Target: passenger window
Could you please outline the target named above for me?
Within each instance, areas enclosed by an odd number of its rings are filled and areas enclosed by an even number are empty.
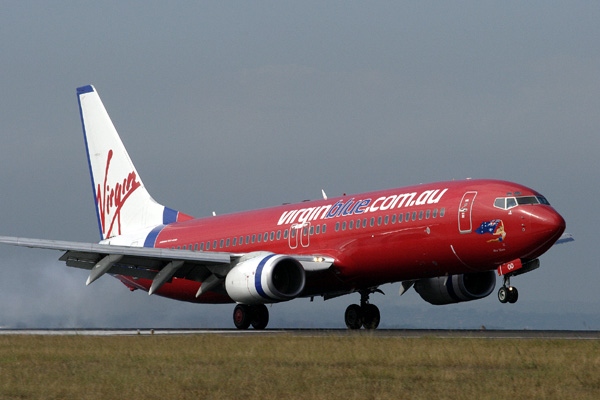
[[[270,241],[273,241],[275,236],[274,232],[273,230],[270,234]]]
[[[319,234],[320,232],[320,225],[317,225],[316,228],[316,234]]]
[[[206,244],[206,249],[207,251],[210,250],[210,241],[207,241]]]
[[[342,231],[345,231],[346,229],[346,224],[345,220],[342,224]]]
[[[440,217],[444,217],[445,213],[445,208],[441,208],[440,213]]]
[[[194,251],[197,251],[198,249],[198,243],[195,243],[194,246]]]
[[[263,238],[263,242],[267,242],[268,238],[268,233],[266,233],[268,232],[264,233]]]
[[[322,231],[322,233],[325,233],[326,231],[326,224],[323,224]]]
[[[307,227],[304,227],[302,231],[302,234],[303,236],[307,236],[308,232],[308,231]]]
[[[200,250],[203,251],[204,251],[204,242],[200,243]]]
[[[375,222],[375,218],[373,216],[370,221],[370,226],[373,227]]]
[[[406,212],[405,215],[405,222],[409,222],[410,220],[410,212]]]
[[[361,220],[359,219],[357,219],[356,224],[356,229],[359,229],[361,226]]]
[[[281,239],[281,231],[279,230],[278,229],[276,237],[278,241],[279,240]]]
[[[336,232],[339,231],[340,223],[338,222],[336,222],[335,232],[336,230]]]
[[[426,210],[425,218],[428,219],[430,218],[430,213],[432,212],[428,209],[429,210]]]
[[[239,239],[239,245],[243,245],[244,243],[244,239],[243,241],[244,237],[242,236],[240,236]]]
[[[222,238],[220,241],[220,246],[218,247],[223,248],[224,241]]]
[[[352,230],[354,226],[354,221],[352,220],[350,221],[349,222],[349,229]]]
[[[285,230],[283,236],[284,239],[287,239],[288,237],[288,230]]]
[[[365,229],[367,226],[367,218],[364,218],[363,221],[362,225]]]
[[[293,229],[291,232],[291,237],[294,238],[296,237],[296,229]]]
[[[226,243],[226,247],[230,247],[230,242],[231,242],[230,238],[227,238]]]
[[[382,222],[382,218],[380,215],[377,220],[377,225],[380,226]]]
[[[237,246],[237,237],[234,237],[233,240],[233,246]]]
[[[186,250],[187,246],[185,245],[183,245],[182,248],[184,250]]]
[[[310,228],[310,235],[314,235],[314,228],[312,225]]]
[[[432,213],[433,218],[437,218],[437,214],[438,212],[437,208],[433,210],[433,215]]]
[[[416,219],[416,213],[417,215],[416,211],[413,211],[412,214],[412,220],[415,221]]]
[[[257,237],[257,242],[260,243],[262,239],[262,234],[258,234]]]
[[[396,214],[393,214],[392,216],[391,223],[394,224],[395,224],[396,220]]]
[[[422,220],[423,219],[423,215],[424,213],[422,209],[420,212],[419,210],[419,220]]]
[[[389,221],[389,216],[386,215],[384,219],[384,224],[387,225],[388,225]]]

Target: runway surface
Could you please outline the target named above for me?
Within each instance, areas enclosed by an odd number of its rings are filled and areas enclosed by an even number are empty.
[[[283,335],[315,337],[337,336],[341,337],[362,336],[411,338],[427,337],[448,338],[518,339],[557,339],[580,340],[600,340],[600,331],[543,330],[450,330],[392,329],[380,329],[372,331],[360,330],[356,331],[343,329],[272,329],[262,330],[210,329],[0,329],[0,335],[47,335],[104,336],[127,336],[176,335],[210,335],[233,336],[264,336]]]

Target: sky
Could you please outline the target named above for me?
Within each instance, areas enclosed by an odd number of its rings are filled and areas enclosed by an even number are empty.
[[[370,301],[380,307],[384,328],[600,329],[600,265],[596,255],[598,222],[600,126],[600,3],[594,1],[554,2],[541,1],[381,2],[240,2],[78,2],[6,1],[0,14],[0,235],[92,242],[99,238],[75,88],[92,83],[97,89],[148,190],[157,201],[187,214],[202,217],[319,198],[323,188],[330,197],[429,182],[469,178],[492,178],[518,182],[543,193],[564,218],[575,242],[554,247],[541,257],[541,268],[511,280],[521,296],[515,305],[500,305],[494,293],[485,299],[456,305],[431,306],[413,291],[398,297],[399,284],[382,285],[385,296],[374,294]],[[66,267],[57,252],[0,246],[0,327],[232,327],[232,305],[190,305],[129,290],[118,281],[106,276],[86,288],[87,272]],[[270,327],[309,327],[342,328],[344,308],[359,301],[358,293],[327,301],[302,299],[270,306]]]

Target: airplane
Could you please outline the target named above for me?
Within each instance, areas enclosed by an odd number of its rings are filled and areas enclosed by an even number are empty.
[[[510,284],[510,278],[540,267],[539,257],[555,244],[574,240],[565,230],[565,220],[540,193],[522,185],[505,181],[472,179],[432,183],[330,198],[323,192],[323,199],[250,211],[196,218],[159,204],[150,195],[128,154],[95,88],[90,85],[77,88],[77,93],[100,236],[99,244],[0,236],[0,243],[36,248],[60,250],[64,253],[60,258],[67,266],[89,270],[87,286],[105,274],[113,275],[132,291],[139,290],[173,299],[196,303],[234,303],[233,320],[237,329],[266,329],[269,319],[268,304],[322,296],[325,300],[354,293],[360,294],[360,303],[348,305],[344,317],[348,329],[377,329],[381,318],[379,309],[368,300],[383,284],[401,282],[400,295],[412,288],[428,303],[441,305],[481,299],[491,294],[496,284],[496,273],[504,279],[497,295],[501,303],[516,303],[518,290]]]

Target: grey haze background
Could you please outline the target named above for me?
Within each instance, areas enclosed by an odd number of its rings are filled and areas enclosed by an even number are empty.
[[[0,124],[2,143],[0,150],[0,234],[5,235],[97,242],[98,234],[75,91],[76,86],[95,84],[147,187],[160,203],[199,217],[318,198],[322,187],[331,196],[440,180],[471,178],[497,178],[519,182],[543,192],[565,219],[577,242],[555,247],[542,257],[541,269],[513,280],[521,295],[517,305],[501,305],[494,294],[483,300],[454,306],[435,307],[423,302],[414,291],[398,298],[398,284],[381,287],[387,294],[371,297],[382,311],[382,327],[463,328],[493,327],[574,329],[600,329],[598,239],[600,87],[600,4],[596,2],[229,2],[3,2],[0,17]],[[57,262],[60,253],[4,246],[0,248],[0,327],[231,327],[232,306],[193,305],[128,291],[119,281],[106,277],[85,288],[86,273]],[[343,327],[343,309],[359,297],[352,295],[329,301],[301,299],[271,307],[271,327]]]

